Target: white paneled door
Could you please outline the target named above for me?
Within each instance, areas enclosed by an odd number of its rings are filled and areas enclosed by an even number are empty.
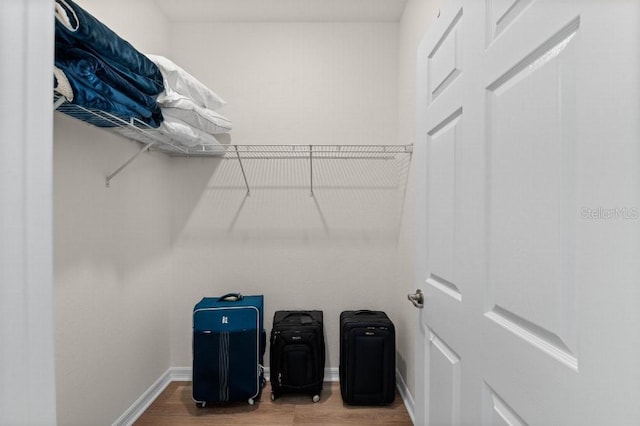
[[[447,2],[419,48],[419,89],[417,158],[419,237],[417,248],[418,284],[424,293],[424,308],[416,311],[420,325],[417,331],[416,423],[422,425],[640,425],[640,2],[628,0],[454,0]]]

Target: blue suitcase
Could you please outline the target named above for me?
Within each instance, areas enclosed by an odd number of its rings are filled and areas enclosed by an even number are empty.
[[[259,395],[264,384],[263,363],[266,341],[263,320],[263,295],[243,296],[238,293],[231,293],[220,297],[206,297],[196,304],[193,311],[193,398],[199,408],[210,402],[247,401],[251,405]]]

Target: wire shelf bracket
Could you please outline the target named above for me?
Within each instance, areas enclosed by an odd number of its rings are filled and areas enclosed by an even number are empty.
[[[309,161],[310,167],[310,196],[312,197],[314,196],[313,187],[313,145],[309,145],[309,157],[310,163]]]
[[[250,189],[246,175],[238,149],[238,145],[234,145],[235,151],[237,158],[242,174],[246,187],[247,191],[246,195],[249,196],[250,194]]]
[[[132,156],[124,163],[112,173],[105,177],[105,185],[109,189],[111,180],[116,176],[123,170],[138,157],[138,156],[147,151],[157,143],[154,142],[149,142],[136,153]]]
[[[134,118],[127,120],[108,113],[103,111],[95,110],[70,103],[64,96],[54,93],[54,100],[53,107],[54,111],[59,111],[79,120],[119,135],[133,141],[143,144],[142,148],[132,156],[113,172],[105,177],[105,185],[109,189],[111,181],[140,155],[155,146],[163,143],[174,149],[180,150],[180,148],[173,143],[170,138],[163,139],[162,134],[155,129],[150,127],[145,123]]]

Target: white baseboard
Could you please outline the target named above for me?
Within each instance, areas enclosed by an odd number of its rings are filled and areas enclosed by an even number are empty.
[[[142,394],[111,426],[131,426],[145,411],[166,388],[173,381],[192,381],[192,367],[171,367]]]
[[[176,381],[192,381],[192,367],[170,367],[167,371],[148,388],[111,426],[130,426],[137,420],[171,382]],[[414,401],[404,381],[398,371],[396,371],[397,385],[400,394],[411,419],[415,424],[414,413]],[[325,368],[325,382],[339,382],[339,370],[336,366],[329,368]],[[270,372],[268,366],[265,370],[265,377],[268,381]]]
[[[396,372],[396,385],[402,399],[413,424],[415,424],[415,402],[413,397],[409,391],[405,381],[397,369]]]
[[[169,369],[171,372],[171,381],[192,381],[192,367],[173,367]]]
[[[119,426],[132,425],[140,416],[162,392],[168,385],[171,381],[171,367],[143,393],[119,418],[114,422],[112,426]]]

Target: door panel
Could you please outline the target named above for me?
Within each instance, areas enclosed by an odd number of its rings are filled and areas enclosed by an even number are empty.
[[[428,56],[428,73],[430,100],[433,101],[451,85],[462,72],[462,57],[460,31],[459,24],[462,17],[462,9],[460,8],[447,26],[442,35],[436,42]]]
[[[574,172],[575,114],[573,78],[577,64],[571,43],[580,21],[574,20],[537,49],[527,55],[487,87],[486,134],[487,162],[488,272],[486,317],[575,369],[579,368],[575,354],[577,345],[575,312],[573,311],[575,290],[572,276],[575,220],[573,195],[576,189]]]
[[[425,306],[419,313],[416,382],[416,424],[560,425],[640,425],[640,362],[640,307],[640,135],[640,2],[629,0],[598,1],[506,0],[455,0],[447,2],[419,49],[419,95],[416,157],[419,192],[416,202],[419,218],[416,255],[419,287],[424,288]]]
[[[484,383],[484,395],[483,418],[482,426],[526,426],[527,424],[488,384]]]
[[[449,282],[454,281],[453,273],[454,267],[454,218],[450,213],[455,209],[455,158],[456,138],[460,135],[461,117],[459,114],[439,124],[429,135],[428,144],[429,201],[428,212],[429,251],[431,255],[431,279],[434,283]]]
[[[460,418],[461,376],[461,370],[460,357],[443,341],[433,333],[431,333],[429,351],[430,364],[429,368],[431,372],[430,378],[434,388],[438,388],[438,394],[432,393],[430,404],[432,408],[429,414],[431,424],[459,424]]]
[[[526,9],[534,0],[487,0],[487,30],[488,40],[491,42],[505,31],[507,27],[513,23]]]

